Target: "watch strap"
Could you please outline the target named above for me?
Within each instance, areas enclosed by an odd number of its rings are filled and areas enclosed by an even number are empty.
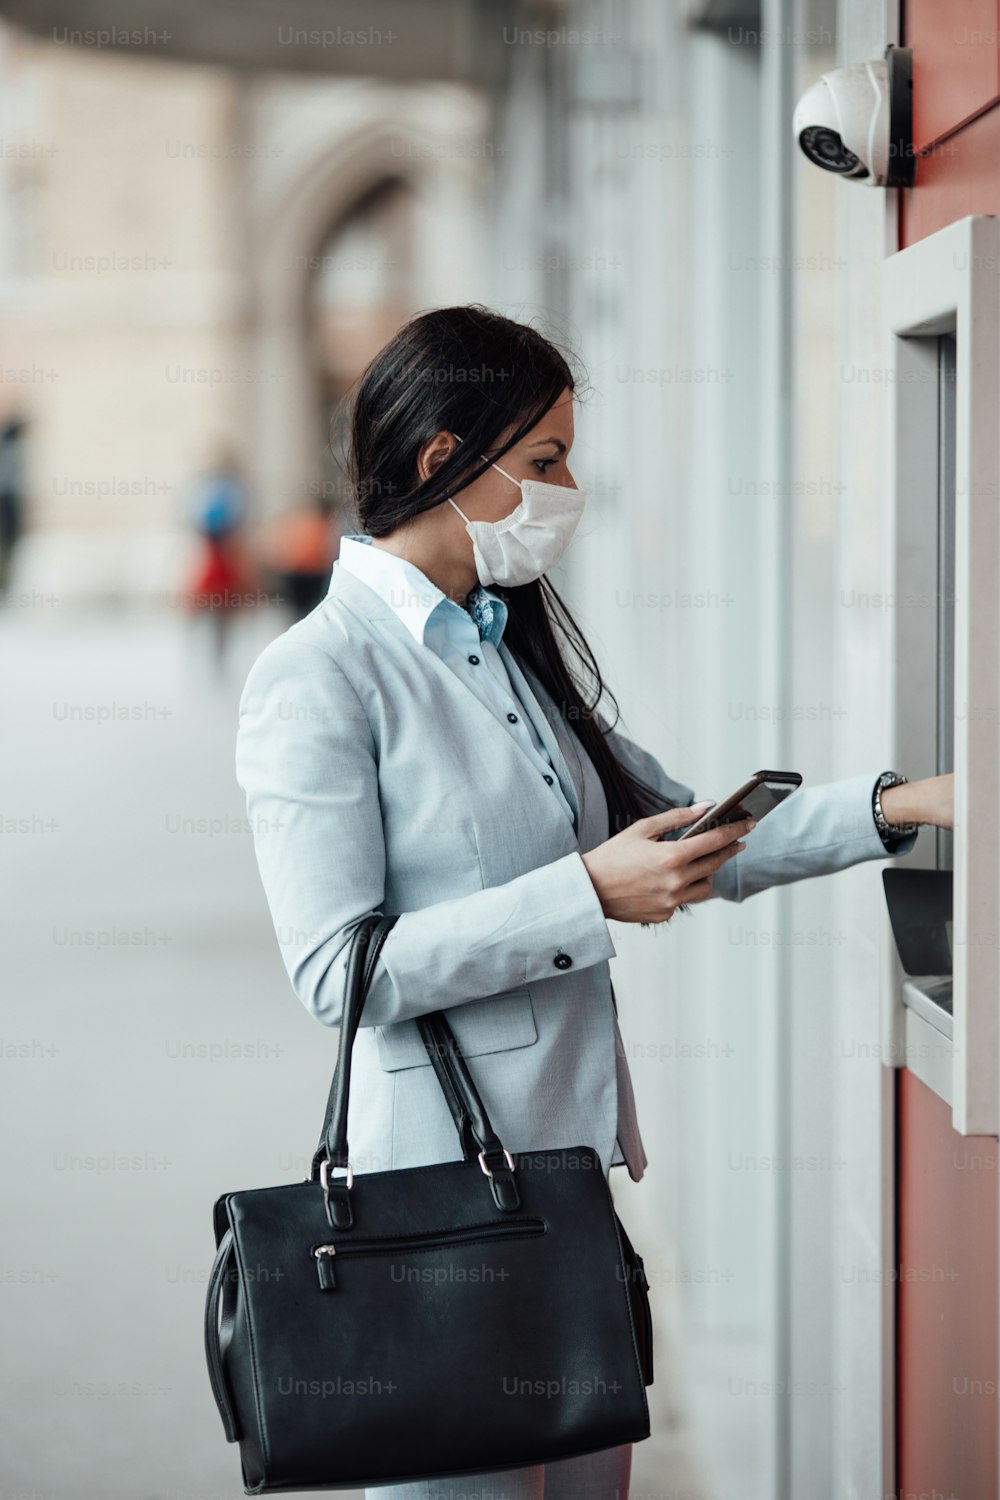
[[[903,838],[918,831],[920,824],[913,822],[902,824],[890,824],[886,818],[881,805],[881,793],[889,787],[907,783],[909,778],[890,769],[881,773],[875,784],[872,795],[872,809],[874,822],[884,844],[889,848]]]

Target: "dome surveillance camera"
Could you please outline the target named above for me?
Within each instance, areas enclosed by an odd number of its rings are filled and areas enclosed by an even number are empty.
[[[793,131],[800,147],[813,164],[845,178],[871,186],[888,187],[912,186],[915,176],[912,123],[912,50],[888,45],[884,59],[839,68],[821,76],[800,98],[793,116]]]

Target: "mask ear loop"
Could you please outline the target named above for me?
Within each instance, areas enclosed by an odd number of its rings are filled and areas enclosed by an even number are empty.
[[[511,476],[496,463],[491,461],[491,466],[497,469],[502,474],[521,491],[523,497],[523,493],[520,480],[518,481]]]
[[[490,463],[490,466],[497,468],[508,480],[516,486],[523,499],[523,491],[520,482],[515,479],[494,462],[485,459],[485,455],[480,455],[484,460]],[[449,504],[450,502],[467,525],[472,524],[460,509],[451,497],[447,497]],[[464,441],[459,435],[452,432],[451,435],[460,443]]]
[[[451,497],[447,497],[449,502],[467,525],[471,524],[468,519],[460,509]],[[451,435],[455,438],[457,442],[462,443],[463,441],[459,435],[452,432]]]
[[[521,482],[517,480],[500,467],[498,463],[486,459],[486,455],[480,454],[481,458],[495,468],[520,490],[521,486]],[[459,435],[452,432],[451,435],[460,443],[464,441]]]

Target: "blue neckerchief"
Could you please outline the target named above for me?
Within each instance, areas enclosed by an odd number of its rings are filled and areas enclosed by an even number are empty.
[[[492,632],[494,621],[494,601],[478,583],[469,595],[466,606],[467,610],[476,624],[479,633],[480,641],[484,639]]]

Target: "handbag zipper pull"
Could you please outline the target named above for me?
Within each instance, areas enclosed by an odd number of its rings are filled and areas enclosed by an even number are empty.
[[[318,1246],[314,1251],[318,1272],[320,1289],[324,1291],[336,1289],[336,1283],[334,1269],[334,1256],[336,1247],[332,1244]]]

